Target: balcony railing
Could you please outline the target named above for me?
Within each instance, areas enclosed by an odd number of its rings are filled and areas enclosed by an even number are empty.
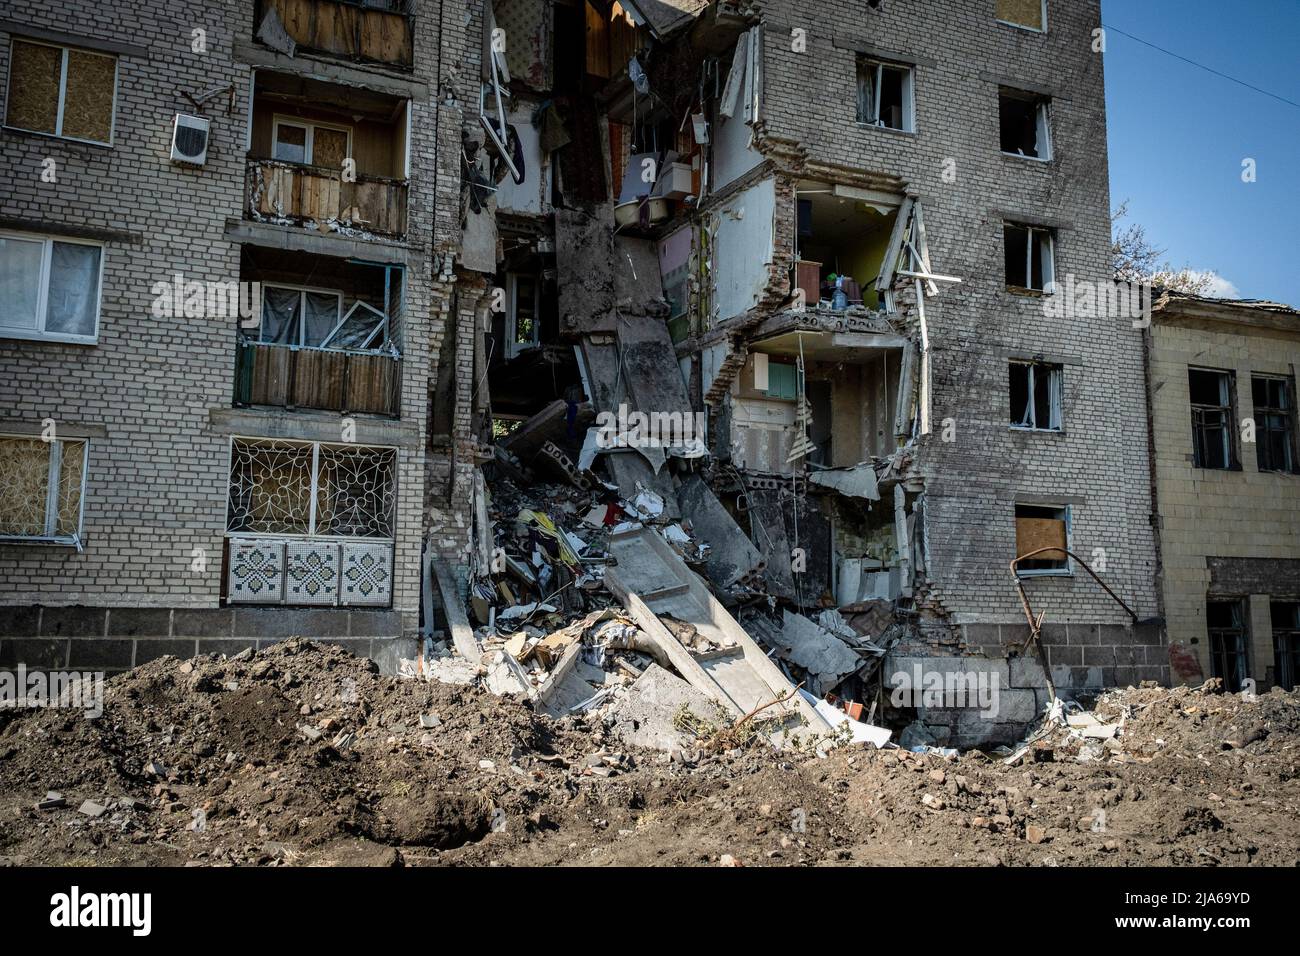
[[[368,413],[396,418],[400,416],[401,357],[392,352],[353,352],[241,340],[237,348],[235,404],[320,409],[345,413]]]
[[[406,231],[408,184],[406,180],[360,175],[353,181],[345,181],[341,170],[265,159],[249,159],[247,165],[247,215],[256,220],[282,220],[302,224],[314,221],[335,223],[341,228],[388,238],[404,238]]]
[[[409,70],[413,67],[413,30],[407,0],[260,0],[254,30],[260,29],[268,11],[274,10],[289,37],[304,50],[331,55],[355,61],[381,63]]]

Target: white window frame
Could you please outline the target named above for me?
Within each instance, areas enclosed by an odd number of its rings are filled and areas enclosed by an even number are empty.
[[[84,550],[82,536],[91,445],[89,438],[70,437],[65,439],[56,438],[49,441],[49,464],[45,508],[45,529],[42,535],[0,535],[0,543],[17,544],[43,544],[75,547],[79,551]],[[75,441],[84,445],[80,484],[79,510],[77,515],[76,530],[70,535],[57,535],[60,484],[63,444],[68,441]],[[34,440],[41,436],[6,434],[0,434],[0,439]]]
[[[1027,385],[1029,398],[1029,409],[1034,420],[1032,425],[1010,423],[1009,427],[1014,430],[1040,432],[1058,434],[1064,432],[1064,367],[1060,364],[1021,359],[1011,359],[1010,365],[1027,367],[1028,371]],[[1062,424],[1056,428],[1039,425],[1036,420],[1035,384],[1039,370],[1049,373],[1056,372],[1060,377],[1060,388],[1053,391],[1048,378],[1049,401],[1058,403],[1057,414]]]
[[[307,344],[303,341],[305,334],[305,323],[301,321],[301,316],[305,314],[305,297],[308,293],[336,297],[338,304],[335,323],[323,341],[327,341],[337,332],[345,317],[343,311],[344,294],[341,290],[274,282],[261,284],[262,297],[258,301],[258,335],[256,341],[260,344],[275,345],[279,343],[267,343],[261,338],[264,327],[262,320],[262,313],[267,289],[284,289],[298,292],[300,299],[300,309],[299,340],[286,346],[293,348],[305,348],[334,351],[351,351],[340,349],[331,349]]]
[[[1000,149],[1002,155],[1025,160],[1047,163],[1053,162],[1054,154],[1051,126],[1051,98],[1036,96],[1030,97],[1009,97],[1035,102],[1037,137],[1040,155],[1032,156]],[[999,99],[1009,95],[999,90]]]
[[[20,35],[12,35],[9,48],[9,74],[6,81],[6,110],[5,127],[38,135],[101,146],[112,147],[115,139],[117,94],[119,83],[120,57],[116,54],[90,48],[47,42]],[[16,42],[53,48],[61,50],[60,79],[55,128],[54,132],[31,130],[8,123],[9,92],[12,81],[13,47]],[[70,50],[113,59],[114,64],[113,97],[111,109],[109,139],[105,141],[66,136],[62,132],[66,91],[69,54]]]
[[[508,304],[504,331],[505,335],[506,357],[510,359],[525,351],[540,346],[540,318],[539,314],[540,294],[540,278],[534,275],[510,272],[506,278]],[[520,278],[531,280],[533,287],[533,332],[531,343],[517,342],[518,296]]]
[[[314,137],[316,129],[325,129],[344,132],[347,136],[346,153],[347,158],[353,158],[353,127],[348,125],[317,121],[279,114],[273,114],[271,146],[271,158],[277,162],[292,162],[280,159],[275,155],[278,142],[278,132],[283,125],[304,129],[304,159],[302,165],[314,165]]]
[[[1048,295],[1055,294],[1055,232],[1052,228],[1011,221],[1004,221],[1004,243],[1006,226],[1027,230],[1028,234],[1026,253],[1026,285],[1022,287],[1011,287]],[[1046,254],[1043,261],[1043,287],[1039,289],[1032,286],[1032,260],[1035,240],[1037,235],[1045,235],[1047,239]]]
[[[1072,523],[1073,519],[1072,506],[1068,504],[1044,504],[1016,501],[1013,506],[1013,522],[1015,518],[1015,508],[1026,507],[1061,510],[1064,514],[1067,552],[1074,552]],[[1022,569],[1018,567],[1016,572],[1018,577],[1073,577],[1075,572],[1073,558],[1067,553],[1064,568],[1028,569]]]
[[[911,64],[880,60],[864,57],[859,60],[858,69],[873,68],[872,91],[873,95],[872,114],[877,118],[873,121],[858,121],[859,126],[912,134],[916,133],[915,65]],[[902,92],[903,100],[903,128],[898,128],[885,125],[880,117],[882,88],[881,82],[884,68],[902,72],[904,76]]]
[[[20,329],[0,324],[0,339],[19,339],[35,341],[81,344],[97,344],[101,314],[103,279],[106,257],[106,245],[101,242],[74,237],[22,232],[0,229],[0,237],[21,241],[42,243],[42,251],[37,304],[38,327],[34,330]],[[48,317],[49,284],[51,276],[52,250],[54,242],[92,246],[100,249],[99,264],[96,277],[94,329],[90,335],[76,335],[65,333],[46,333],[45,328]]]
[[[1048,0],[1042,0],[1041,6],[1042,12],[1042,24],[1041,28],[1034,27],[996,18],[996,22],[1010,27],[1030,32],[1041,34],[1046,34],[1048,31]]]

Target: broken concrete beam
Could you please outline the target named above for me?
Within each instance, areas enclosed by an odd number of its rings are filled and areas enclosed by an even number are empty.
[[[809,476],[811,482],[820,486],[832,489],[842,495],[869,500],[880,500],[874,466],[870,462],[859,464],[851,468],[814,471]]]
[[[804,616],[785,611],[780,628],[759,614],[746,622],[767,643],[774,647],[782,657],[806,671],[809,677],[809,690],[820,698],[864,665],[864,660],[841,639]]]
[[[568,420],[568,405],[563,399],[556,399],[519,426],[509,435],[497,441],[497,446],[507,451],[525,465],[530,465],[548,441],[561,444],[577,440],[595,420],[595,413],[590,403],[583,403],[577,406],[575,418],[571,429]]]
[[[693,736],[677,727],[677,717],[684,710],[703,726],[722,726],[726,716],[715,701],[657,664],[651,664],[624,695],[611,706],[605,717],[614,735],[627,745],[652,748],[671,752],[688,748],[693,742]]]
[[[467,659],[477,662],[481,653],[481,648],[470,624],[456,586],[455,577],[450,565],[443,559],[435,559],[431,564],[441,604],[457,653]]]
[[[762,570],[765,564],[763,557],[700,476],[692,476],[678,492],[678,501],[683,517],[691,522],[694,536],[711,546],[705,567],[709,578],[716,586],[725,589]]]

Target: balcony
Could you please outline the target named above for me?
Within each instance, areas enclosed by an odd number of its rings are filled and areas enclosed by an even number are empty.
[[[278,50],[283,46],[283,35],[304,51],[332,56],[356,62],[381,64],[408,71],[413,68],[413,30],[407,0],[259,0],[254,28],[256,38]],[[275,20],[283,28],[282,35],[275,28]]]
[[[401,360],[396,354],[352,352],[260,342],[244,338],[239,343],[236,370],[236,404],[337,411],[343,414],[366,413],[398,418],[400,412]]]
[[[350,230],[365,235],[396,239],[405,237],[408,185],[407,181],[358,174],[354,182],[345,181],[341,170],[266,159],[249,159],[247,163],[247,214],[255,220],[303,225],[325,223],[345,232]]]
[[[254,290],[256,309],[238,328],[233,389],[235,405],[318,410],[400,417],[401,405],[404,278],[403,269],[340,258],[245,246],[241,254],[241,280]]]

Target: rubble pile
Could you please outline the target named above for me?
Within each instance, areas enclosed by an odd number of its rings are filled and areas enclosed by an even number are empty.
[[[500,699],[477,687],[385,677],[341,648],[294,638],[255,654],[157,660],[107,681],[102,715],[50,708],[0,709],[0,863],[315,865],[541,864],[584,863],[636,865],[1061,864],[1293,865],[1300,861],[1300,694],[1277,691],[1254,698],[1222,694],[1216,687],[1114,690],[1067,726],[1053,726],[1014,764],[1006,754],[973,751],[954,756],[845,743],[826,753],[772,749],[759,734],[726,733],[713,702],[653,662],[605,715],[545,716],[526,695]],[[1119,741],[1099,758],[1089,751],[1095,739]],[[619,620],[595,614],[583,633]],[[1122,727],[1098,739],[1097,727]]]

